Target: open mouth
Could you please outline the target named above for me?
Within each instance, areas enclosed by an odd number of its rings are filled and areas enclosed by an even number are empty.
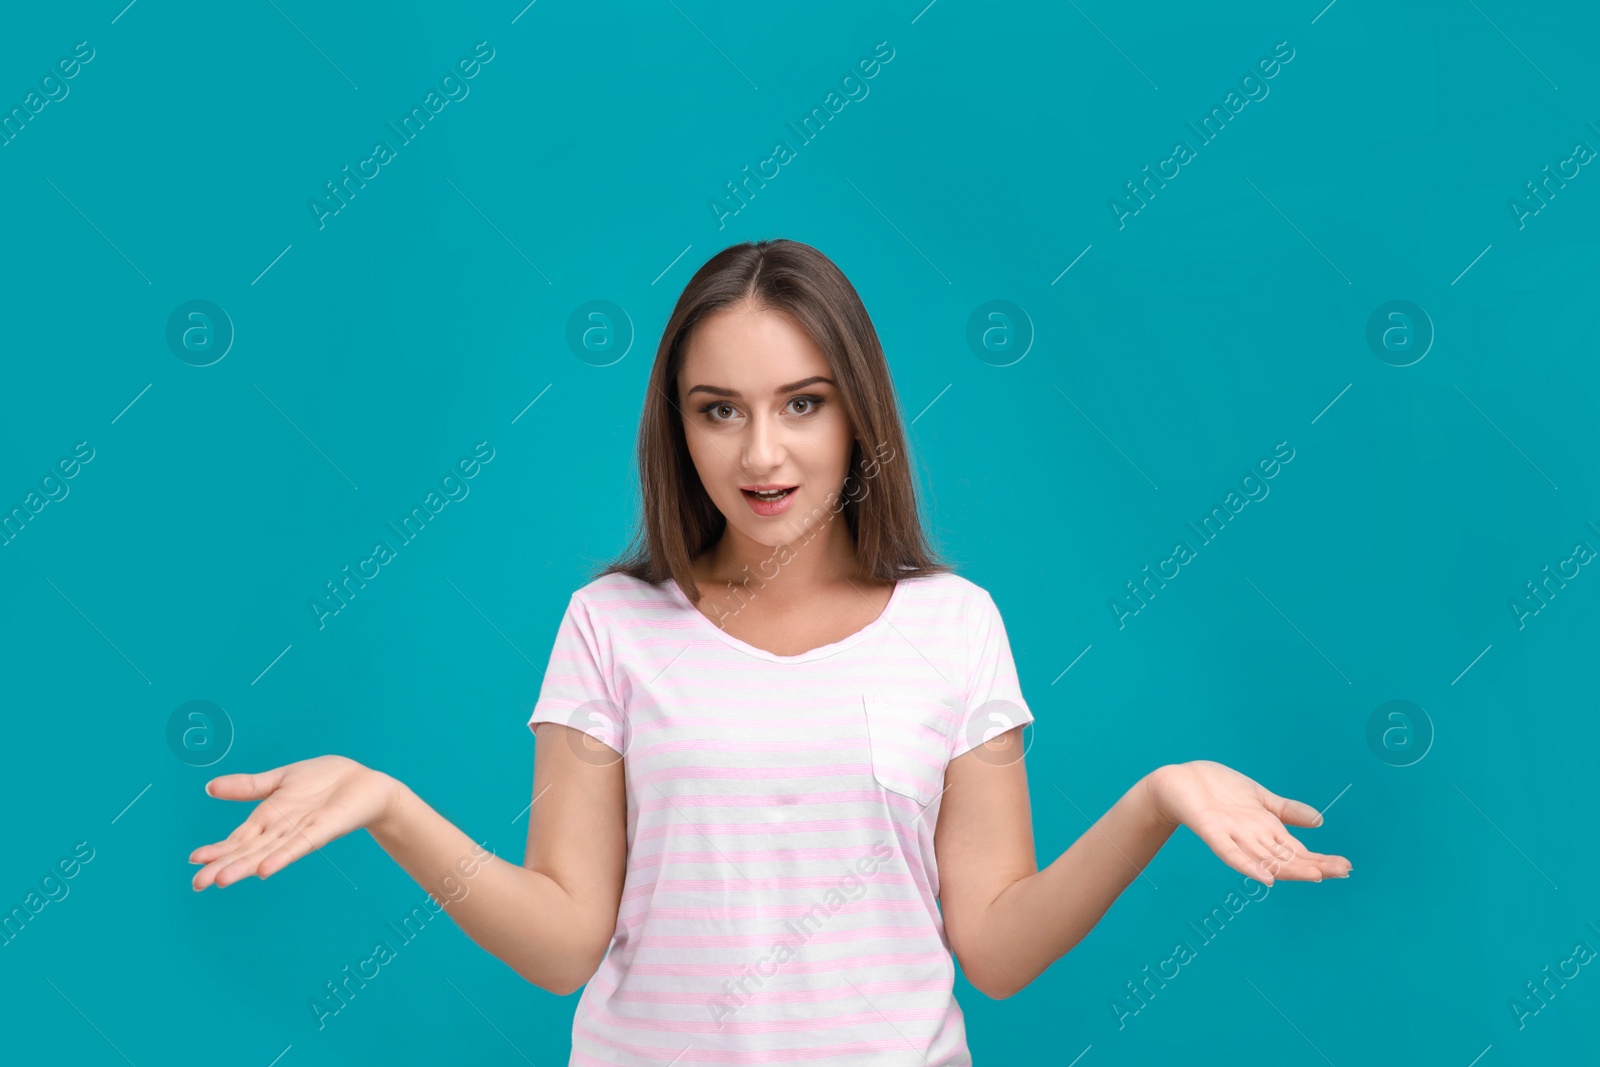
[[[745,489],[740,489],[747,497],[765,502],[775,502],[783,499],[793,492],[798,487],[790,487],[779,490],[757,491]]]

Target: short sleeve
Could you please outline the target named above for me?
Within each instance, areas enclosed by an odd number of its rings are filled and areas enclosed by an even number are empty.
[[[967,671],[964,690],[962,716],[952,740],[949,758],[954,759],[998,734],[1033,721],[1034,717],[1023,696],[1007,633],[998,609],[987,591],[979,588],[971,604],[966,629],[968,641]]]
[[[581,598],[574,594],[559,625],[538,698],[528,723],[530,732],[538,722],[555,722],[578,729],[620,753],[624,750],[624,719],[619,702],[615,699],[607,666],[609,656],[603,654],[601,641],[587,606]]]

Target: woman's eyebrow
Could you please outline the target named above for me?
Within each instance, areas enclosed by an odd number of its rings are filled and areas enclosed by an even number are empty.
[[[790,393],[814,384],[823,383],[837,386],[833,380],[825,376],[814,376],[796,382],[780,386],[772,393],[775,397]],[[685,393],[685,397],[698,392],[704,392],[718,396],[742,399],[742,394],[736,390],[717,386],[700,384],[692,387]]]

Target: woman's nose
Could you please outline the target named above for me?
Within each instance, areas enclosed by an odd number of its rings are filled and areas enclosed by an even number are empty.
[[[774,469],[783,459],[784,448],[782,440],[782,428],[770,423],[764,418],[753,419],[744,439],[741,460],[747,471],[756,474]]]

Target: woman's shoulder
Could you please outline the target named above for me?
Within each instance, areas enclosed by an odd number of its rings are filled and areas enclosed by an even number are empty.
[[[658,585],[637,578],[625,572],[610,572],[593,579],[574,591],[572,596],[591,608],[605,608],[620,609],[632,606],[643,607],[653,603],[673,602],[669,580]]]
[[[679,605],[670,580],[657,585],[621,571],[611,571],[573,590],[573,600],[587,610],[596,622],[643,617],[657,617],[666,611],[673,611]]]
[[[993,602],[987,590],[973,581],[953,570],[946,570],[900,580],[908,584],[919,600],[928,605],[938,604],[945,605],[960,615],[969,617],[973,611],[984,609]]]

